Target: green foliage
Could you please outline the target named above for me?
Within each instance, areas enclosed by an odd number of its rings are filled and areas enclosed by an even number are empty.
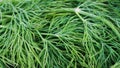
[[[64,0],[3,0],[0,4],[0,68],[111,68],[119,68],[120,64],[119,62],[120,60],[120,6],[120,1],[118,0]]]

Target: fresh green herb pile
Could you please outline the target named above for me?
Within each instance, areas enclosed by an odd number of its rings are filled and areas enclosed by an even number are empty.
[[[0,68],[111,68],[120,68],[120,0],[4,0],[0,1]]]

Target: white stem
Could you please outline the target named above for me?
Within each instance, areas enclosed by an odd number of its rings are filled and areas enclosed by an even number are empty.
[[[78,13],[82,10],[78,7],[73,10],[77,13]]]

